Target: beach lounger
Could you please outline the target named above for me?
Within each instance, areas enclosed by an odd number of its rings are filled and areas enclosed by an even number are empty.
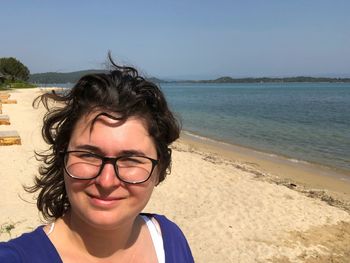
[[[11,95],[7,93],[0,93],[0,99],[8,99]]]
[[[0,99],[0,103],[5,104],[17,104],[17,101],[16,100],[6,99]]]
[[[0,115],[0,125],[10,125],[10,120],[8,115]]]
[[[18,133],[19,132],[12,130],[14,131],[0,131],[0,144],[1,146],[16,145],[21,145],[21,139]]]

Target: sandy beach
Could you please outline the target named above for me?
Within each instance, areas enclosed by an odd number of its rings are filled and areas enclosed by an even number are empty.
[[[180,140],[173,145],[173,158],[172,173],[155,189],[152,198],[145,211],[162,214],[173,220],[181,227],[189,242],[196,262],[278,262],[350,262],[350,175],[345,172],[334,171],[321,166],[292,162],[281,157],[276,157],[256,152],[250,149],[194,138],[184,134]],[[45,111],[42,107],[33,110],[31,101],[43,91],[41,89],[11,90],[11,99],[17,100],[17,104],[4,104],[2,108],[3,114],[9,115],[11,125],[0,125],[0,131],[17,130],[21,137],[22,145],[0,146],[0,192],[2,196],[0,203],[0,242],[29,231],[43,223],[36,209],[35,197],[26,193],[21,185],[31,185],[39,165],[34,156],[34,151],[41,151],[47,148],[41,137],[42,117]]]

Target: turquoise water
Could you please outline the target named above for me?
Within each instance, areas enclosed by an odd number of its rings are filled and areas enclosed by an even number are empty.
[[[266,152],[285,156],[293,159],[306,161],[343,169],[350,170],[350,83],[279,83],[270,84],[266,83],[258,84],[180,84],[168,83],[161,85],[171,107],[175,111],[182,121],[184,130],[206,137],[253,148]]]

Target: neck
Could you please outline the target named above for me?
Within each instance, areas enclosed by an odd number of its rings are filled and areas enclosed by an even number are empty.
[[[81,250],[87,252],[92,256],[100,258],[104,258],[109,257],[117,253],[121,253],[131,248],[135,243],[140,233],[142,224],[139,217],[137,217],[117,227],[105,229],[92,226],[82,220],[73,213],[68,213],[63,217],[63,221],[70,231],[68,232],[71,237],[70,238]]]

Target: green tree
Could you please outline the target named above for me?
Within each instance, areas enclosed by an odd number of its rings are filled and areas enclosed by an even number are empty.
[[[18,80],[22,81],[26,81],[29,79],[30,73],[29,69],[17,59],[12,57],[8,57],[10,58],[0,58],[0,71],[4,77],[10,80],[10,81],[14,81]]]

